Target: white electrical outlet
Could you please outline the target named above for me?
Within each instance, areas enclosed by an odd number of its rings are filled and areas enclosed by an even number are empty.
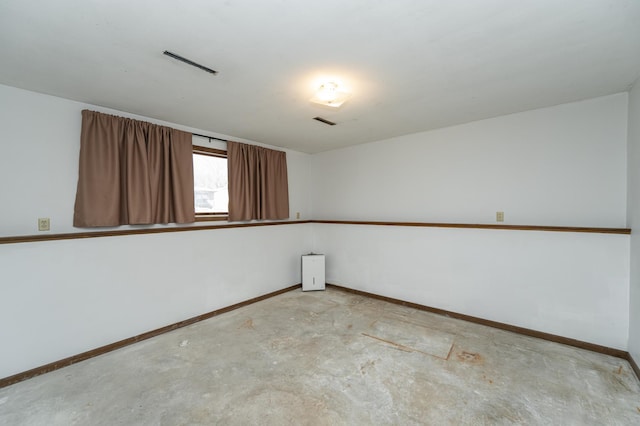
[[[50,218],[38,218],[38,230],[41,231],[49,231],[50,229]]]
[[[496,213],[496,221],[499,222],[504,222],[504,212],[500,211],[499,211],[497,212]]]
[[[296,219],[300,219],[300,212],[296,212]]]

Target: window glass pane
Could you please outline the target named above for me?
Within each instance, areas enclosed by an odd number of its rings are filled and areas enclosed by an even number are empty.
[[[228,213],[227,166],[227,159],[219,157],[194,153],[193,155],[194,171],[194,193],[195,209],[196,213]]]

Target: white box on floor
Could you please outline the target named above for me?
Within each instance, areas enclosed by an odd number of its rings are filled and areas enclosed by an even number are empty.
[[[325,256],[322,254],[309,254],[307,255],[302,255],[302,291],[325,290]]]

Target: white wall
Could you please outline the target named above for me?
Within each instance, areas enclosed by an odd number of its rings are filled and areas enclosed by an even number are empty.
[[[631,259],[630,280],[630,315],[629,338],[629,351],[636,362],[640,364],[640,79],[635,84],[630,94],[629,101],[628,128],[628,218],[628,226],[632,228],[630,255]]]
[[[300,282],[299,256],[308,246],[310,224],[291,225],[160,234],[0,245],[0,270],[2,274],[2,296],[0,300],[0,343],[0,377],[4,377],[226,306],[295,284]]]
[[[356,225],[314,224],[315,252],[326,253],[327,282],[403,300],[616,348],[626,350],[628,333],[628,283],[629,251],[628,236],[621,235],[442,228],[423,228]]]
[[[530,111],[318,154],[312,156],[313,174],[313,216],[318,219],[340,219],[480,223],[495,223],[495,211],[504,211],[506,224],[611,227],[624,227],[626,218],[626,118],[627,94],[623,93],[570,104]]]
[[[627,94],[618,94],[585,101],[536,110],[314,155],[312,159],[313,216],[320,219],[495,223],[495,211],[505,211],[505,224],[602,227],[626,227],[626,148]],[[629,236],[617,235],[459,229],[436,229],[314,224],[314,251],[327,253],[327,281],[370,292],[621,349],[627,349],[629,308]]]
[[[4,377],[157,328],[295,284],[300,282],[299,255],[310,250],[310,224],[300,224],[252,228],[231,229],[0,245],[0,343],[0,377]],[[81,110],[87,108],[203,133],[194,129],[0,85],[0,126],[3,130],[0,161],[0,237],[37,234],[37,217],[51,217],[51,233],[82,232],[88,230],[71,227],[77,179]],[[304,219],[309,217],[309,155],[287,150],[292,220],[298,210]]]

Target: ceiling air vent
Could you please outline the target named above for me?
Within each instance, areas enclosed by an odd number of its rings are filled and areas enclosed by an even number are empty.
[[[216,75],[218,72],[210,68],[197,63],[181,56],[166,50],[163,53],[163,54],[180,61],[192,66],[196,67],[211,74]]]
[[[321,117],[314,117],[313,119],[328,125],[333,126],[337,124],[333,122],[328,120]]]

